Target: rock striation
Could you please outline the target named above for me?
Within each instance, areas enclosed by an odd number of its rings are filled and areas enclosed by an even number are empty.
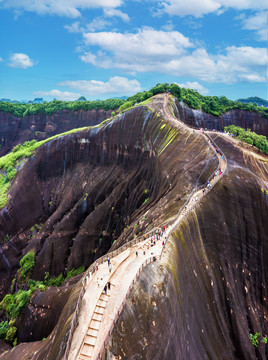
[[[19,118],[11,114],[6,114],[0,111],[0,157],[11,151],[12,148],[18,144],[21,144],[29,140],[35,139],[39,141],[60,133],[76,128],[88,126],[93,126],[99,124],[111,115],[112,110],[107,111],[100,109],[96,110],[91,110],[85,111],[81,110],[75,111],[71,111],[65,110],[49,115],[42,113],[26,116],[22,118]]]
[[[268,174],[268,156],[262,156],[240,148],[222,136],[214,135],[214,139],[226,155],[229,164],[227,173],[215,187],[187,217],[174,232],[159,267],[148,265],[136,284],[114,330],[105,354],[102,359],[111,359],[115,356],[119,356],[123,359],[137,358],[142,359],[252,359],[267,359],[268,353],[267,347],[262,341],[256,349],[251,343],[250,333],[260,332],[262,336],[267,336],[268,329],[267,325],[268,243],[268,196],[260,189],[267,184]]]
[[[143,106],[137,107],[118,116],[115,120],[100,127],[71,134],[51,141],[38,149],[19,171],[9,191],[9,203],[0,213],[0,290],[1,298],[8,292],[21,257],[31,250],[36,252],[36,260],[32,279],[43,280],[46,271],[55,276],[82,265],[87,267],[98,257],[130,240],[136,235],[173,219],[194,187],[204,184],[217,167],[218,163],[216,156],[200,132],[186,127],[178,121],[166,119],[161,111],[161,95],[151,106],[154,112]],[[255,350],[249,339],[249,332],[267,334],[268,239],[267,234],[268,197],[263,189],[268,189],[268,158],[246,148],[242,148],[226,136],[214,133],[213,138],[226,155],[228,166],[226,174],[173,233],[160,264],[149,265],[141,274],[115,327],[103,359],[113,359],[115,355],[125,359],[262,359],[267,359],[267,349],[263,344]],[[19,342],[26,342],[0,356],[1,360],[28,358],[33,359],[61,359],[64,353],[70,321],[75,308],[80,286],[79,277],[57,289],[50,288],[43,294],[34,294],[29,305],[17,320]],[[177,103],[177,117],[183,120]]]
[[[252,111],[252,112],[240,110],[233,110],[223,114],[218,117],[202,112],[204,111],[191,109],[182,102],[176,102],[176,106],[174,109],[176,116],[182,121],[188,125],[193,127],[200,128],[214,129],[219,131],[223,131],[225,126],[234,125],[242,127],[246,129],[250,128],[250,129],[258,134],[268,136],[268,119],[262,117],[259,113]]]

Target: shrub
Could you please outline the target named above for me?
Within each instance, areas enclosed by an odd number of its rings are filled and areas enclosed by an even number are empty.
[[[21,282],[25,281],[27,277],[31,274],[35,265],[35,253],[32,251],[28,253],[20,260],[20,268],[18,271],[18,277],[19,277],[18,281]]]
[[[15,320],[11,320],[9,323],[9,328],[6,334],[5,340],[10,343],[13,344],[14,341],[14,346],[15,346],[17,342],[15,341],[13,340],[15,340],[15,336],[17,331],[17,328],[14,326]]]
[[[247,143],[253,145],[259,149],[261,151],[267,154],[268,154],[268,142],[266,137],[262,135],[259,135],[249,129],[245,130],[245,129],[234,125],[230,125],[230,126],[223,127],[225,131],[235,135],[238,139]]]
[[[8,321],[2,321],[0,324],[0,339],[5,339],[6,337],[7,332],[9,328],[9,326]]]
[[[64,281],[65,280],[63,274],[61,273],[58,277],[54,277],[50,278],[49,275],[49,273],[46,273],[45,279],[44,282],[46,286],[56,286],[56,287],[61,285]]]
[[[27,304],[32,294],[31,290],[26,291],[20,290],[17,293],[13,294],[7,294],[1,302],[0,304],[0,308],[6,311],[8,318],[13,319],[17,318],[17,317],[20,313],[21,309]]]
[[[65,280],[66,280],[79,274],[83,273],[85,271],[85,267],[83,266],[80,267],[76,269],[73,269],[68,272]]]

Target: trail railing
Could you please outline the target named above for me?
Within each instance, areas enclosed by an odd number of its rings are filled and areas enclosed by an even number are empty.
[[[100,360],[107,344],[112,333],[112,331],[116,324],[125,305],[127,301],[131,291],[135,283],[141,272],[144,268],[147,265],[155,261],[160,259],[160,258],[159,254],[158,256],[152,256],[144,261],[141,265],[136,274],[130,285],[122,303],[121,304],[119,309],[117,312],[116,316],[113,321],[108,332],[104,341],[95,359]]]
[[[82,300],[86,290],[86,278],[90,278],[95,272],[97,268],[97,262],[98,265],[103,264],[107,260],[108,256],[111,260],[113,258],[134,245],[143,241],[152,236],[156,232],[156,228],[153,229],[146,233],[141,236],[135,238],[129,242],[123,245],[117,249],[107,253],[92,263],[85,273],[84,277],[81,281],[81,285],[82,285],[76,305],[75,311],[72,319],[65,351],[64,356],[64,360],[68,360],[68,358],[71,346],[73,335],[78,323],[79,314],[82,303]]]

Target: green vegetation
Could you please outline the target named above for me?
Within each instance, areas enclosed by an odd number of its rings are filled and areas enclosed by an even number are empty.
[[[181,88],[181,99],[185,103],[191,108],[201,110],[207,113],[209,113],[215,116],[219,116],[224,113],[228,112],[228,111],[236,109],[248,111],[255,111],[260,113],[262,117],[268,118],[268,108],[262,107],[258,107],[257,104],[249,103],[242,103],[237,101],[233,101],[228,99],[224,96],[219,97],[215,96],[202,96],[196,91],[189,89]]]
[[[75,276],[84,272],[85,271],[85,267],[84,266],[78,267],[80,268],[70,270],[67,274],[65,278],[62,273],[57,277],[50,277],[50,275],[47,271],[45,274],[45,276],[43,284],[46,286],[59,286],[65,281]]]
[[[191,89],[181,88],[176,84],[172,83],[171,84],[165,83],[163,84],[158,84],[147,91],[140,92],[130,97],[126,100],[120,99],[113,99],[90,101],[85,101],[85,97],[81,97],[81,101],[62,101],[56,100],[49,102],[29,104],[25,104],[4,102],[0,102],[0,111],[6,113],[10,113],[18,117],[22,117],[39,113],[44,113],[50,115],[58,111],[69,110],[69,111],[97,109],[112,110],[119,109],[120,112],[128,109],[132,107],[136,104],[140,104],[144,105],[150,102],[150,98],[155,95],[161,93],[168,92],[175,96],[179,100],[181,100],[190,107],[194,109],[198,109],[215,116],[219,116],[224,113],[234,109],[238,109],[248,111],[255,111],[260,113],[263,117],[268,118],[268,101],[255,97],[234,101],[230,100],[223,96],[219,97],[215,96],[202,96],[196,91]],[[111,114],[114,116],[115,112]]]
[[[124,104],[120,106],[119,111],[123,111],[132,107],[136,104],[143,105],[147,105],[150,101],[149,99],[153,96],[160,93],[169,92],[175,96],[179,99],[181,98],[181,89],[178,85],[174,84],[171,84],[165,83],[163,84],[158,84],[154,87],[152,88],[148,91],[140,92],[128,98]]]
[[[70,111],[85,110],[98,109],[109,110],[113,110],[119,108],[125,101],[121,99],[109,99],[101,101],[100,100],[92,101],[86,101],[85,102],[83,98],[82,101],[63,101],[55,100],[51,102],[38,103],[32,104],[25,104],[5,102],[0,102],[0,111],[6,113],[10,113],[18,117],[24,117],[28,115],[33,115],[43,113],[50,115],[58,111],[68,110]]]
[[[17,339],[15,339],[15,334],[16,336],[17,329],[14,325],[15,320],[11,320],[8,322],[9,321],[4,321],[0,323],[0,339],[2,339],[12,344],[14,345],[12,346],[16,346],[17,342]]]
[[[178,100],[182,100],[185,104],[194,109],[201,110],[205,112],[213,115],[218,116],[231,110],[237,109],[241,110],[250,111],[255,111],[260,113],[262,117],[268,118],[268,108],[263,107],[259,107],[256,103],[246,103],[235,101],[230,100],[224,96],[219,97],[215,96],[204,96],[200,95],[197,91],[191,89],[181,88],[176,84],[171,84],[166,83],[162,84],[158,84],[152,88],[148,91],[140,92],[128,98],[125,103],[120,106],[119,111],[124,111],[132,107],[137,104],[144,105],[150,102],[150,98],[155,95],[161,93],[168,92],[175,96]]]
[[[13,282],[12,288],[16,279],[19,286],[23,286],[27,285],[28,290],[18,289],[20,290],[13,294],[7,294],[0,303],[0,310],[5,310],[5,315],[7,320],[0,323],[0,338],[16,346],[17,340],[15,338],[17,329],[15,325],[15,321],[20,314],[23,308],[28,304],[31,297],[34,292],[39,289],[42,291],[46,291],[46,286],[59,286],[66,280],[85,271],[84,265],[76,269],[70,270],[65,277],[61,274],[56,278],[50,278],[49,273],[46,273],[44,281],[37,281],[29,278],[30,275],[34,267],[35,254],[32,250],[24,256],[20,261],[20,267]]]
[[[35,254],[33,251],[29,251],[20,261],[20,268],[17,273],[19,283],[22,283],[29,277],[33,270],[35,263]]]
[[[254,103],[258,106],[263,106],[268,107],[268,101],[261,98],[254,96],[256,97],[250,97],[243,99],[238,99],[237,102],[246,103]]]
[[[263,135],[259,135],[249,129],[245,130],[246,129],[233,125],[231,125],[224,128],[225,131],[235,135],[237,139],[238,139],[251,145],[253,145],[259,149],[261,151],[267,154],[268,154],[268,143],[267,138]]]
[[[259,341],[262,341],[257,339],[260,337],[260,333],[256,333],[254,334],[250,334],[250,336],[252,343],[255,347],[258,347]],[[265,337],[262,337],[262,340],[264,344],[267,344],[268,340],[267,337],[263,336]]]

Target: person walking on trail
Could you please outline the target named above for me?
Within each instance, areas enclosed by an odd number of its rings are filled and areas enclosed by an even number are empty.
[[[107,285],[109,292],[111,288],[111,283],[109,282],[108,281]]]
[[[105,284],[104,289],[105,294],[107,294],[107,284],[106,286]]]
[[[98,262],[96,262],[95,267],[95,271],[98,271]]]
[[[112,265],[113,264],[109,263],[109,273],[111,273],[112,269]]]
[[[99,278],[97,278],[97,284],[99,288],[100,285]]]
[[[110,262],[110,258],[108,256],[107,260],[108,266],[109,268]]]
[[[138,250],[136,250],[136,257],[138,257]]]

